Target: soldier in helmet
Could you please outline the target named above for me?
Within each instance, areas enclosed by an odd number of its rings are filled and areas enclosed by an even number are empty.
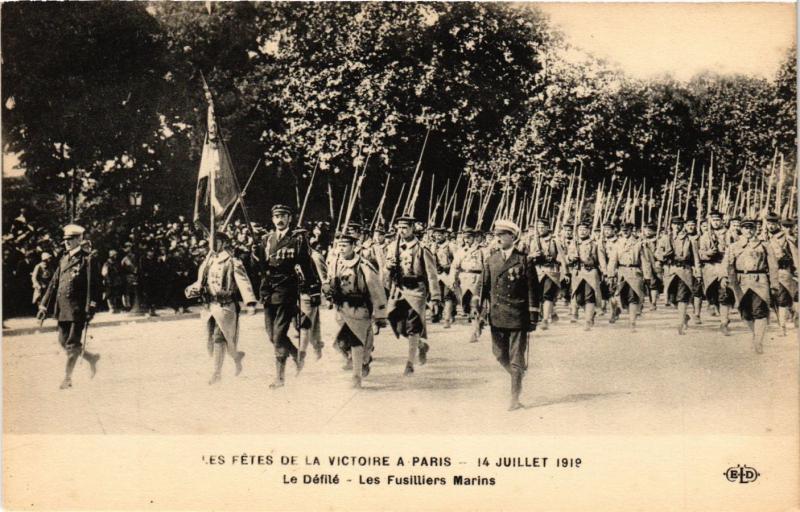
[[[67,389],[72,387],[72,373],[79,357],[83,357],[89,363],[91,376],[94,377],[100,355],[86,351],[82,341],[82,337],[84,330],[93,317],[101,297],[101,283],[96,263],[90,252],[85,249],[83,244],[84,228],[73,223],[63,227],[63,237],[65,251],[41,300],[37,317],[42,322],[52,309],[54,318],[58,321],[58,335],[60,344],[67,354],[65,377],[59,389]]]
[[[408,338],[408,359],[404,372],[406,376],[413,374],[418,352],[420,364],[426,364],[428,348],[425,319],[426,300],[429,296],[434,315],[442,305],[435,259],[429,250],[423,247],[414,233],[414,218],[410,216],[402,216],[397,221],[398,238],[389,245],[387,252],[387,270],[392,277],[393,286],[388,301],[388,319],[396,336]]]

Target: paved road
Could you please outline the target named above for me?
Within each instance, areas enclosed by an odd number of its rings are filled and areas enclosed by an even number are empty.
[[[78,364],[72,390],[60,391],[64,360],[53,332],[5,337],[3,347],[5,433],[168,434],[362,433],[499,434],[717,434],[794,435],[798,419],[798,379],[797,330],[790,330],[788,337],[779,337],[776,326],[771,325],[763,356],[754,354],[744,324],[735,319],[732,337],[719,336],[713,317],[701,326],[692,326],[685,337],[675,334],[675,310],[646,311],[635,334],[623,322],[610,326],[603,316],[590,334],[564,320],[567,312],[560,308],[561,321],[545,332],[534,333],[523,397],[526,409],[512,413],[506,411],[509,388],[508,376],[493,359],[488,331],[477,344],[468,343],[468,327],[463,319],[449,331],[432,325],[429,363],[408,379],[402,376],[407,346],[384,331],[376,340],[376,361],[362,391],[349,389],[349,374],[341,369],[343,359],[327,344],[322,360],[311,358],[298,378],[290,370],[285,389],[274,391],[267,388],[274,375],[272,349],[265,338],[262,315],[242,318],[241,348],[247,352],[244,373],[237,378],[228,359],[220,386],[208,387],[212,362],[206,353],[199,320],[193,318],[100,327],[93,330],[90,348],[102,354],[97,377],[90,382],[86,363]],[[323,310],[323,339],[330,340],[334,324],[331,311]]]

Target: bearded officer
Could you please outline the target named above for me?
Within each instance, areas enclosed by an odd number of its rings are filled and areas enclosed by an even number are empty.
[[[409,216],[402,216],[397,221],[398,238],[390,244],[387,251],[387,270],[392,277],[392,287],[388,301],[388,319],[396,336],[408,338],[408,360],[404,372],[406,376],[413,374],[418,353],[420,365],[426,363],[429,346],[427,342],[427,332],[425,318],[426,300],[429,296],[434,314],[441,308],[441,298],[436,265],[434,257],[430,251],[421,245],[413,230],[415,218]]]
[[[208,385],[219,383],[226,352],[234,360],[237,376],[242,372],[242,363],[245,353],[238,350],[240,300],[248,306],[251,315],[255,315],[255,307],[257,300],[243,263],[233,255],[231,242],[227,234],[219,232],[215,236],[215,251],[210,252],[198,270],[198,280],[187,288],[185,292],[187,299],[200,297],[206,302],[200,317],[207,332],[207,349],[214,362],[214,372]]]
[[[298,372],[303,368],[298,359],[298,350],[287,334],[292,321],[297,321],[300,314],[299,294],[301,286],[311,289],[318,284],[318,278],[309,254],[307,241],[300,235],[293,236],[290,230],[292,211],[289,207],[282,205],[274,205],[271,211],[274,230],[262,239],[261,249],[265,270],[260,289],[260,294],[265,310],[265,329],[274,348],[276,361],[276,377],[270,387],[274,389],[284,387],[286,362],[290,356],[298,366]]]
[[[501,365],[511,376],[511,401],[509,410],[513,411],[522,408],[519,398],[521,393],[523,376],[527,368],[528,334],[535,329],[539,319],[539,307],[540,289],[535,267],[524,253],[515,248],[515,243],[519,235],[519,229],[515,223],[507,220],[498,220],[495,225],[495,232],[499,240],[499,248],[488,257],[483,267],[481,288],[482,308],[487,310],[492,337],[493,353]]]
[[[72,374],[78,358],[82,357],[89,363],[91,377],[94,377],[100,355],[87,352],[82,343],[82,334],[93,317],[102,292],[99,271],[90,251],[84,248],[83,240],[84,228],[75,224],[69,224],[63,228],[63,240],[65,247],[65,253],[54,273],[40,303],[37,318],[42,322],[51,310],[58,323],[58,336],[60,344],[67,354],[65,377],[59,389],[67,389],[72,387]]]
[[[366,259],[355,251],[356,238],[347,232],[338,236],[336,242],[337,257],[335,263],[323,285],[323,291],[336,307],[336,319],[339,329],[335,336],[335,342],[342,350],[351,354],[352,362],[352,387],[361,388],[362,376],[368,375],[374,338],[371,329],[371,324],[385,325],[387,312],[385,291],[377,269]]]

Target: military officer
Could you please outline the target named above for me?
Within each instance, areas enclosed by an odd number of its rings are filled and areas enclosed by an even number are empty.
[[[774,213],[769,213],[766,218],[769,237],[769,244],[775,256],[778,266],[778,292],[773,299],[777,308],[778,322],[784,336],[787,334],[787,319],[798,294],[798,285],[794,278],[798,267],[798,253],[796,244],[791,242],[785,232],[781,229],[779,216]]]
[[[740,239],[728,247],[725,260],[729,275],[729,280],[734,290],[741,316],[752,333],[752,342],[755,352],[759,354],[763,353],[763,342],[766,331],[772,297],[779,294],[779,264],[770,244],[759,240],[756,234],[755,222],[748,219],[741,223],[742,234]]]
[[[687,305],[692,301],[695,277],[700,274],[700,260],[697,245],[684,230],[684,221],[682,217],[676,216],[671,219],[671,232],[663,235],[657,247],[657,253],[665,267],[665,288],[667,292],[667,300],[677,307],[679,320],[678,333],[683,336],[688,325]]]
[[[540,218],[537,222],[537,231],[536,236],[531,237],[527,253],[531,260],[536,266],[537,275],[540,279],[539,288],[543,294],[540,299],[542,306],[542,329],[546,331],[551,321],[557,321],[558,317],[554,312],[554,305],[559,296],[562,283],[562,277],[567,273],[566,266],[566,255],[562,250],[562,246],[555,237],[551,234],[549,225],[546,220]]]
[[[585,331],[589,331],[594,324],[595,308],[598,301],[602,302],[601,277],[606,270],[605,256],[600,249],[597,241],[591,238],[591,224],[587,221],[583,221],[578,224],[578,238],[572,241],[568,249],[567,255],[568,261],[574,268],[572,278],[573,287],[571,300],[574,300],[577,306],[584,308],[585,314]]]
[[[392,277],[392,287],[388,301],[388,319],[396,336],[408,338],[408,360],[404,372],[406,376],[413,374],[418,353],[420,364],[424,365],[427,360],[427,353],[429,349],[425,319],[426,300],[429,296],[434,315],[442,305],[435,260],[430,251],[422,246],[414,233],[414,218],[410,216],[402,216],[397,221],[398,238],[389,245],[387,252],[387,270]]]
[[[478,311],[479,307],[478,301],[480,292],[480,274],[483,268],[484,254],[477,239],[475,231],[469,228],[465,228],[462,233],[464,245],[454,256],[450,269],[449,281],[459,292],[459,301],[463,311],[469,315],[472,326],[470,342],[478,342],[481,332],[481,319]]]
[[[608,275],[612,277],[612,288],[617,296],[622,307],[628,311],[629,317],[629,326],[633,332],[636,327],[636,320],[646,296],[645,291],[645,286],[650,284],[652,277],[652,258],[643,242],[632,236],[633,224],[625,223],[621,228],[619,237],[610,249],[607,269]]]
[[[289,324],[300,316],[300,286],[312,287],[317,276],[308,251],[308,245],[302,236],[293,236],[290,230],[292,211],[288,206],[278,204],[271,208],[274,230],[262,238],[261,249],[265,270],[260,289],[260,296],[265,308],[265,327],[269,338],[274,347],[276,362],[276,376],[274,382],[269,386],[273,389],[283,387],[285,383],[285,369],[287,360],[290,356],[298,366],[298,372],[301,368],[298,357],[298,350],[288,335]],[[306,281],[301,284],[301,278]]]
[[[506,220],[498,220],[495,225],[495,233],[499,240],[499,250],[493,252],[484,263],[481,287],[482,309],[487,309],[492,338],[493,353],[501,365],[511,376],[511,401],[509,410],[513,411],[522,408],[519,398],[521,393],[523,376],[527,368],[528,334],[535,329],[539,319],[539,302],[541,295],[535,266],[530,261],[526,255],[513,246],[519,236],[519,229],[514,222]]]
[[[734,291],[729,287],[728,271],[723,261],[728,245],[725,228],[722,222],[722,217],[719,211],[711,211],[709,217],[709,228],[701,234],[698,240],[698,253],[701,265],[703,288],[710,307],[719,307],[720,324],[719,329],[725,336],[729,335],[729,315],[730,309],[735,303]]]
[[[84,228],[75,224],[68,224],[63,229],[63,239],[65,251],[40,302],[37,317],[42,322],[51,310],[58,323],[58,336],[61,347],[65,350],[67,357],[65,377],[59,389],[67,389],[72,387],[72,374],[78,358],[82,357],[89,363],[91,378],[95,375],[100,355],[86,351],[82,341],[84,330],[93,317],[98,303],[101,299],[101,284],[98,268],[90,252],[84,249],[83,242]]]
[[[200,297],[206,303],[201,313],[201,320],[206,330],[208,351],[214,362],[214,371],[208,385],[219,383],[226,351],[234,361],[237,376],[242,372],[242,363],[245,353],[238,350],[240,300],[248,306],[251,315],[255,313],[256,298],[245,268],[242,262],[234,256],[231,241],[227,234],[220,232],[215,235],[215,250],[209,252],[198,270],[198,280],[186,288],[185,295],[190,299]]]
[[[323,284],[323,291],[336,307],[336,319],[339,329],[335,337],[337,345],[351,354],[352,366],[352,387],[361,388],[362,376],[368,375],[374,339],[371,329],[371,324],[385,325],[387,312],[385,291],[377,270],[369,261],[355,252],[355,239],[350,233],[342,233],[337,238],[336,243],[338,255],[335,267],[330,269],[330,273]]]

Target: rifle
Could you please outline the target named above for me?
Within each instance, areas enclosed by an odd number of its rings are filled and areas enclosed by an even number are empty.
[[[413,194],[414,196],[419,192],[418,191],[418,186],[416,187],[417,189],[414,194],[410,193],[415,189],[415,181],[417,180],[417,176],[420,170],[422,160],[429,136],[432,128],[428,126],[425,138],[423,144],[414,173],[412,176],[410,192],[405,204],[403,209],[403,213],[406,214],[410,213],[413,214],[413,212],[408,212],[410,202]],[[414,201],[417,198],[414,197]],[[411,203],[411,204],[413,208],[413,203]]]
[[[317,160],[310,179],[302,205],[298,218],[297,223],[298,227],[302,227],[302,221],[307,204],[308,199],[313,185],[315,175],[320,161],[320,157],[318,156]]]
[[[382,210],[385,200],[391,175],[387,173],[386,180],[384,186],[383,192],[378,206],[375,212],[371,223],[370,224],[370,228],[373,229],[376,225],[379,216],[382,216]]]
[[[248,188],[261,161],[260,158],[255,165],[245,186],[241,191],[231,209],[229,213],[222,226],[221,231],[224,231],[226,227],[230,221],[238,205],[242,200],[245,195]]]
[[[693,158],[691,163],[690,174],[689,180],[687,184],[686,197],[686,201],[683,209],[682,218],[687,221],[690,198],[691,191],[693,182],[693,178],[695,165],[695,159]]]

